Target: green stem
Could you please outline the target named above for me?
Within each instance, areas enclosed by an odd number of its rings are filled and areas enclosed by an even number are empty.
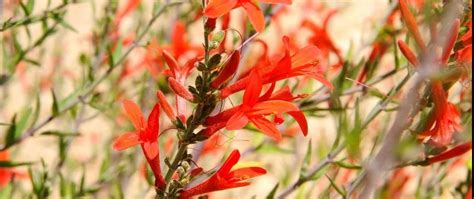
[[[177,168],[178,166],[178,165],[183,158],[183,157],[186,153],[187,152],[187,148],[188,144],[180,144],[178,151],[172,163],[171,162],[171,166],[166,174],[165,179],[166,184],[169,185],[169,183],[173,174]]]

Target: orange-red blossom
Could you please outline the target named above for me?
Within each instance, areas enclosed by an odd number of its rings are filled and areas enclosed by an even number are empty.
[[[261,77],[262,84],[268,84],[294,77],[301,76],[305,76],[310,77],[322,83],[327,87],[331,89],[334,87],[332,85],[324,76],[323,70],[320,64],[320,60],[321,52],[316,46],[310,45],[299,50],[292,56],[290,56],[289,38],[285,36],[283,40],[285,47],[285,55],[275,63],[264,66],[260,66],[256,68]],[[223,99],[234,93],[238,92],[246,88],[251,81],[248,75],[243,77],[236,82],[222,89],[220,96]]]
[[[180,198],[185,199],[189,198],[193,196],[201,195],[206,193],[239,187],[248,186],[250,183],[245,180],[256,177],[262,175],[266,174],[266,170],[262,168],[258,167],[248,167],[236,169],[232,170],[232,169],[238,162],[240,158],[240,153],[238,150],[234,150],[227,159],[218,171],[213,175],[205,181],[191,188],[183,190],[180,194]]]
[[[233,9],[241,7],[244,9],[248,16],[251,23],[257,32],[263,32],[265,27],[265,17],[263,13],[258,4],[258,2],[273,4],[283,3],[284,4],[291,4],[293,0],[260,0],[256,1],[248,0],[209,0],[209,1],[205,8],[204,13],[207,17],[212,18],[217,18],[222,16],[228,13]]]
[[[280,132],[276,127],[277,124],[282,122],[281,115],[283,113],[288,113],[297,121],[304,135],[306,135],[308,130],[306,118],[296,105],[290,102],[302,96],[293,97],[288,86],[278,92],[273,94],[275,84],[272,85],[264,95],[260,96],[262,88],[262,79],[257,70],[253,70],[250,74],[249,80],[253,84],[248,84],[245,90],[242,105],[226,110],[214,116],[209,117],[206,121],[206,125],[210,126],[205,131],[205,136],[210,136],[218,130],[225,127],[228,130],[237,130],[242,128],[250,122],[265,134],[276,140],[280,140],[281,136]],[[274,115],[274,121],[270,121],[265,117],[270,115]]]
[[[156,188],[162,189],[166,185],[163,177],[161,173],[160,164],[159,152],[158,145],[159,125],[160,111],[159,104],[155,104],[148,118],[148,122],[146,122],[140,109],[134,102],[128,100],[124,100],[123,104],[127,115],[132,122],[135,128],[136,132],[131,132],[125,133],[117,138],[116,139],[113,144],[113,149],[120,151],[140,144],[142,149],[151,168],[154,174],[155,178],[155,184]]]
[[[431,87],[432,94],[431,95],[434,105],[434,110],[428,119],[426,127],[420,135],[420,138],[424,138],[428,137],[437,144],[445,146],[444,145],[451,143],[453,134],[462,130],[460,114],[455,105],[448,101],[448,95],[443,86],[442,82],[439,80],[432,80]],[[404,0],[399,0],[400,9],[404,20],[406,23],[410,32],[414,37],[416,42],[423,54],[426,50],[426,45],[422,38],[415,19]],[[452,28],[443,47],[443,50],[439,58],[438,62],[440,66],[445,66],[448,62],[452,54],[453,49],[457,40],[458,34],[460,27],[460,20],[456,19],[453,24]],[[399,40],[398,43],[400,50],[410,63],[416,67],[418,67],[421,63],[417,57],[404,41]]]

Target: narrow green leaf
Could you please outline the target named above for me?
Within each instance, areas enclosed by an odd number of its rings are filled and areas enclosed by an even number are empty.
[[[13,145],[14,141],[15,141],[16,125],[16,114],[15,114],[12,119],[11,122],[12,126],[11,124],[9,128],[7,131],[5,138],[5,147],[3,148],[6,148],[12,145]]]
[[[53,116],[58,116],[59,114],[59,106],[55,93],[53,89],[51,89],[53,101],[52,110]]]
[[[76,137],[82,135],[79,133],[66,132],[58,131],[44,131],[46,132],[42,132],[40,135],[50,136],[65,137]]]
[[[30,122],[30,127],[33,127],[36,123],[39,117],[40,112],[41,108],[41,100],[39,94],[37,94],[36,97],[36,102],[34,111],[32,115],[31,124]]]
[[[278,182],[267,196],[266,199],[271,199],[275,198],[276,191],[278,190],[279,184]]]
[[[117,44],[113,50],[112,59],[112,67],[115,67],[118,63],[118,62],[120,59],[122,55],[122,51],[123,45],[122,39],[119,39],[117,43]]]
[[[4,161],[0,161],[0,168],[8,168],[22,166],[34,164],[31,162],[18,162]]]
[[[335,182],[327,175],[325,175],[330,182],[331,186],[342,196],[345,197],[346,195],[346,191],[345,191],[337,186]]]
[[[346,162],[340,161],[334,161],[333,163],[340,167],[348,169],[358,170],[362,169],[362,167],[358,165],[351,164]]]

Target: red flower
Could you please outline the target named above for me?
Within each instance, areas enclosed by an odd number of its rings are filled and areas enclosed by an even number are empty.
[[[163,52],[163,56],[170,69],[165,71],[164,73],[171,77],[167,80],[169,80],[170,86],[177,95],[176,98],[176,107],[177,113],[179,117],[185,120],[186,110],[186,100],[192,101],[193,96],[184,86],[187,78],[191,72],[194,68],[194,63],[198,60],[197,58],[189,60],[184,66],[181,66],[175,58],[165,50]]]
[[[282,37],[286,48],[284,57],[277,62],[269,65],[256,68],[261,77],[262,84],[276,83],[275,82],[297,76],[307,76],[318,80],[329,88],[332,88],[332,84],[327,80],[325,78],[319,61],[321,53],[319,49],[315,46],[308,46],[298,51],[292,56],[290,56],[289,47],[289,37]],[[221,90],[221,98],[225,98],[234,93],[243,90],[251,82],[249,76],[245,76],[237,81],[237,82]]]
[[[2,188],[6,186],[12,179],[14,176],[20,178],[26,178],[29,176],[25,173],[16,171],[14,169],[8,168],[0,168],[0,188]],[[9,159],[9,155],[8,151],[0,151],[0,161],[8,161]]]
[[[434,113],[430,117],[428,122],[426,131],[420,134],[420,138],[428,137],[437,144],[443,145],[443,146],[448,144],[451,142],[453,133],[462,131],[461,121],[460,114],[455,105],[447,101],[447,95],[444,90],[442,86],[441,82],[433,82],[432,85],[432,96],[434,104]]]
[[[434,110],[427,122],[426,127],[419,137],[423,139],[428,137],[435,143],[443,146],[448,144],[451,142],[453,133],[462,131],[460,114],[455,105],[449,102],[447,98],[447,93],[444,89],[441,81],[437,80],[432,80],[432,92],[431,96],[434,104]],[[452,49],[454,48],[459,30],[460,23],[459,19],[456,19],[453,24],[452,29],[444,46],[442,53],[439,57],[439,63],[442,67],[447,64],[452,53]],[[415,22],[409,22],[414,19],[414,18],[406,7],[404,0],[400,0],[400,5],[402,12],[411,32],[415,36],[418,46],[424,51],[426,46],[420,35]],[[412,65],[416,66],[420,65],[420,62],[416,56],[404,42],[400,40],[398,43],[400,49],[403,54]]]
[[[134,102],[127,100],[126,99],[123,103],[126,112],[129,118],[132,122],[137,132],[132,132],[126,133],[120,136],[114,141],[113,146],[114,149],[120,151],[131,147],[140,144],[148,162],[151,167],[156,179],[155,186],[160,189],[164,187],[165,185],[164,179],[161,173],[160,166],[160,162],[158,144],[159,126],[160,110],[158,102],[154,107],[148,118],[148,122],[147,124],[140,109]]]
[[[468,31],[461,36],[460,40],[462,44],[462,48],[459,49],[456,53],[456,61],[462,63],[468,64],[472,64],[472,21],[470,21],[466,23],[466,27],[468,28]]]
[[[310,20],[306,19],[302,21],[301,27],[309,29],[312,33],[312,35],[309,39],[309,43],[317,46],[321,50],[323,57],[325,61],[329,60],[329,56],[330,52],[334,53],[337,56],[338,62],[336,66],[342,66],[344,60],[342,56],[339,48],[335,45],[328,32],[329,24],[330,19],[337,13],[337,9],[329,12],[323,20],[323,25],[318,25]]]
[[[158,91],[156,95],[157,95],[158,101],[158,102],[163,110],[167,116],[171,121],[175,121],[176,120],[176,116],[171,106],[167,100],[164,94],[160,91]]]
[[[218,76],[211,82],[211,86],[214,88],[218,88],[231,77],[234,75],[239,65],[240,57],[240,53],[239,51],[235,51],[231,56],[229,59],[228,63],[226,64],[220,72]]]
[[[305,117],[298,107],[289,102],[299,97],[292,96],[288,87],[272,95],[275,86],[273,83],[271,88],[262,96],[260,98],[260,94],[262,89],[262,80],[257,70],[253,70],[250,74],[249,80],[253,84],[248,84],[245,90],[242,105],[229,109],[214,116],[208,118],[205,123],[210,126],[205,131],[206,136],[209,136],[218,130],[224,127],[228,130],[237,130],[242,128],[250,122],[252,123],[265,134],[276,140],[281,140],[281,135],[279,131],[276,127],[276,123],[281,123],[281,119],[280,114],[287,113],[296,119],[305,135],[307,134],[307,122]],[[273,122],[264,117],[270,115],[275,115],[276,120]]]
[[[182,199],[190,198],[190,197],[207,193],[217,191],[239,187],[248,186],[250,183],[245,180],[262,175],[266,174],[266,170],[262,168],[258,167],[248,167],[232,170],[235,164],[236,165],[240,158],[240,153],[238,150],[234,150],[218,171],[208,179],[200,184],[193,187],[185,190],[181,192],[180,197]]]
[[[411,12],[405,0],[399,0],[399,8],[401,12],[402,16],[410,32],[413,36],[415,40],[415,41],[419,47],[423,52],[426,50],[426,45],[424,42],[420,32],[418,28],[417,23],[415,18]]]
[[[185,28],[185,23],[178,21],[174,24],[171,39],[171,43],[164,45],[159,45],[157,41],[153,39],[150,44],[147,48],[144,56],[142,62],[138,65],[145,65],[154,77],[158,76],[163,66],[162,63],[163,59],[162,55],[163,51],[167,51],[169,55],[175,58],[179,63],[183,63],[189,61],[189,59],[194,57],[201,56],[204,52],[201,46],[195,45],[188,41]]]
[[[461,155],[471,150],[472,150],[472,141],[470,141],[463,144],[457,146],[440,154],[430,158],[427,158],[427,163],[430,164],[431,164],[444,161]]]
[[[259,32],[263,32],[265,25],[265,19],[264,15],[256,1],[246,0],[209,0],[209,2],[206,6],[204,13],[207,17],[212,18],[217,18],[222,16],[228,13],[233,9],[240,7],[244,8],[244,9],[248,16],[251,23],[255,29],[255,30]],[[273,4],[282,3],[287,4],[291,4],[293,0],[259,0],[260,2]]]
[[[119,10],[117,11],[116,16],[114,19],[114,24],[117,26],[119,26],[124,17],[125,17],[129,14],[135,9],[137,8],[140,3],[141,0],[128,0],[125,6]]]

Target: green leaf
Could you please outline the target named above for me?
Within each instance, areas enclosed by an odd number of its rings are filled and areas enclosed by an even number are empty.
[[[79,98],[83,91],[83,89],[81,88],[76,88],[75,91],[65,98],[58,102],[58,107],[62,109],[66,108],[70,106]]]
[[[44,131],[46,132],[42,132],[40,135],[50,136],[65,137],[76,137],[82,135],[79,133],[66,132],[58,131]]]
[[[8,168],[22,166],[34,164],[31,162],[18,162],[4,161],[0,161],[0,168]]]
[[[20,5],[25,15],[27,16],[31,15],[31,14],[33,10],[35,1],[33,0],[28,0],[27,4],[26,5],[22,2],[24,1],[20,1]]]
[[[30,117],[31,115],[31,108],[28,108],[21,112],[19,119],[16,124],[15,135],[15,139],[21,136],[21,135],[26,128]]]
[[[271,199],[275,198],[276,191],[278,190],[279,184],[278,182],[267,196],[266,199]]]
[[[31,124],[30,122],[30,127],[33,127],[36,123],[39,117],[40,112],[41,108],[41,100],[39,96],[39,94],[37,94],[36,97],[36,103],[34,111],[32,115]]]
[[[5,138],[5,147],[3,148],[8,148],[10,146],[15,142],[16,124],[16,114],[15,114],[12,119],[11,122],[12,126],[11,124],[9,128],[7,131]]]
[[[59,114],[59,104],[56,97],[55,93],[53,89],[51,89],[53,101],[52,110],[53,116],[58,116]]]
[[[358,170],[362,169],[362,167],[358,165],[351,164],[346,162],[340,161],[334,161],[333,163],[340,167],[348,169]]]
[[[338,187],[334,181],[327,175],[325,175],[330,182],[331,186],[342,196],[345,197],[346,195],[346,191]]]
[[[311,163],[312,155],[312,145],[311,138],[308,143],[307,151],[304,159],[303,166],[302,170],[305,171],[306,171],[308,167]]]
[[[116,46],[115,47],[114,52],[113,50],[113,55],[112,60],[113,60],[112,64],[113,63],[112,67],[115,67],[118,63],[122,55],[123,44],[122,39],[119,39]]]

